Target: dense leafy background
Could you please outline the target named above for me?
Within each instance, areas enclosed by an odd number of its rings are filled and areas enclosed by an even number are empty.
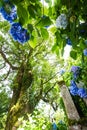
[[[11,27],[11,23],[1,20],[0,25],[0,82],[1,80],[0,87],[1,88],[0,95],[0,108],[1,128],[5,127],[3,123],[6,118],[6,114],[8,110],[14,89],[18,89],[18,84],[17,75],[19,71],[22,66],[24,67],[24,71],[23,76],[21,80],[25,87],[24,100],[28,102],[29,108],[29,113],[32,113],[34,120],[34,128],[31,126],[30,122],[26,122],[24,126],[20,126],[26,129],[30,128],[33,129],[40,129],[44,125],[45,128],[50,128],[53,123],[49,120],[55,116],[47,117],[41,115],[41,111],[35,109],[41,99],[45,102],[50,104],[56,113],[58,108],[62,109],[63,105],[62,105],[60,92],[57,84],[59,80],[64,80],[67,86],[70,86],[70,80],[72,79],[71,66],[80,66],[82,71],[81,72],[81,77],[77,81],[78,84],[80,80],[84,84],[84,88],[87,88],[86,73],[87,75],[87,54],[84,55],[84,51],[87,47],[87,12],[86,14],[87,8],[87,0],[80,0],[73,2],[73,0],[53,0],[55,1],[48,0],[44,0],[41,4],[41,1],[37,0],[10,0],[10,3],[16,6],[17,10],[17,18],[13,21],[20,23],[23,28],[27,29],[30,36],[30,39],[23,45],[16,41],[10,36],[9,31]],[[56,19],[63,14],[66,16],[67,25],[64,29],[57,26],[57,22]],[[67,44],[71,47],[70,56],[67,60],[63,59],[64,49]],[[28,76],[28,72],[33,74],[33,81],[29,87],[30,80]],[[4,6],[4,0],[0,0],[0,7]],[[59,116],[64,121],[64,114]],[[87,112],[84,106],[83,115]],[[80,102],[80,97],[78,97],[76,101]],[[60,118],[56,117],[56,124]],[[64,70],[65,73],[63,74],[60,70]],[[23,113],[24,121],[26,117]],[[36,118],[38,114],[41,118]],[[82,101],[80,104],[82,110]],[[28,114],[27,119],[28,121],[29,116]],[[22,76],[19,75],[18,79]],[[38,126],[37,121],[39,124]]]

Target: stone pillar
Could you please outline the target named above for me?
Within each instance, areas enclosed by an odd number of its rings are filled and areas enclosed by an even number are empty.
[[[87,98],[83,98],[83,99],[87,106]]]
[[[71,96],[68,89],[65,85],[62,85],[60,88],[61,93],[65,107],[67,115],[69,120],[75,121],[79,121],[80,117],[75,106]]]
[[[62,97],[65,107],[66,112],[69,120],[72,121],[76,122],[74,121],[78,122],[80,119],[80,117],[76,108],[73,101],[69,91],[68,88],[63,84],[65,84],[64,81],[60,81],[62,82],[58,82],[59,87],[60,85],[60,90]],[[71,125],[70,123],[69,130],[87,130],[87,125],[84,125],[84,126],[80,124],[76,123],[75,123]],[[87,99],[85,98],[83,99],[87,106]]]
[[[81,127],[81,125],[71,125],[73,126],[69,126],[69,130],[82,130]]]

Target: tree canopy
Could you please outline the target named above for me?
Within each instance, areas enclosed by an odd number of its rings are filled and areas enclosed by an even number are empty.
[[[58,81],[64,80],[68,88],[70,85],[70,91],[73,96],[78,96],[82,98],[87,98],[87,85],[86,76],[87,69],[86,65],[87,61],[87,16],[86,12],[87,8],[87,0],[80,0],[73,2],[73,0],[13,0],[0,0],[0,11],[1,15],[0,22],[0,82],[1,93],[0,91],[1,102],[0,106],[1,112],[0,116],[3,117],[3,114],[7,112],[8,113],[7,118],[5,129],[12,130],[14,126],[19,127],[20,125],[18,118],[26,115],[26,113],[32,114],[36,108],[41,99],[45,102],[50,104],[55,112],[60,106],[60,109],[62,104],[60,92],[58,85]],[[64,54],[64,50],[66,46],[70,46],[70,55],[67,61],[63,58]],[[49,127],[51,122],[48,122]],[[41,123],[44,123],[44,118],[43,120]],[[78,87],[80,83],[81,87]],[[83,111],[86,112],[85,108]]]

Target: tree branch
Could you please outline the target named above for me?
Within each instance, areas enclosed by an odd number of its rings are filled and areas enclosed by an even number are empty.
[[[2,81],[6,80],[10,73],[10,67],[5,77],[2,79],[0,81]]]
[[[45,84],[47,83],[56,76],[59,72],[56,73],[46,81],[42,84]]]
[[[11,68],[13,70],[17,70],[19,68],[17,67],[12,65],[8,59],[7,60],[6,56],[0,48],[0,53],[2,57],[5,61]]]
[[[4,68],[6,66],[5,61],[4,63],[2,63],[1,67],[0,65],[0,70]]]
[[[47,92],[46,92],[44,97],[46,97],[47,94],[53,89],[57,82],[55,82],[52,87],[47,90]]]

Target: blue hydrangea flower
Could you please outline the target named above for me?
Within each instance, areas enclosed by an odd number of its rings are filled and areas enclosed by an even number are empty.
[[[74,80],[71,80],[70,91],[71,94],[73,95],[77,95],[78,93],[78,88]]]
[[[59,73],[61,75],[63,75],[65,72],[64,68],[63,70],[62,68]]]
[[[73,74],[73,78],[76,79],[77,79],[80,73],[81,68],[78,66],[72,66],[71,71]]]
[[[57,126],[56,123],[53,123],[52,126],[52,130],[57,130]]]
[[[87,56],[87,48],[83,50],[83,54],[86,56]]]
[[[56,20],[56,27],[62,29],[60,28],[66,29],[66,28],[68,24],[68,23],[67,19],[66,14],[62,14],[58,16]]]
[[[74,80],[71,80],[71,81],[70,85],[74,87],[78,87],[77,86]]]
[[[75,73],[80,70],[80,67],[78,66],[72,66],[71,70],[74,74]]]
[[[78,88],[76,88],[72,86],[70,86],[70,92],[73,96],[78,95]]]
[[[11,3],[6,2],[8,3],[4,4],[6,5],[0,8],[0,12],[4,18],[5,19],[11,23],[17,18],[17,11],[15,6],[10,4]]]
[[[78,95],[82,98],[87,98],[87,93],[86,89],[82,88],[79,88],[78,93]]]
[[[74,73],[73,76],[74,79],[77,79],[79,75],[79,73]]]
[[[68,38],[66,42],[68,45],[72,45],[72,43],[70,39]]]
[[[27,30],[23,28],[22,27],[20,24],[21,23],[13,23],[11,26],[10,33],[14,40],[20,42],[18,43],[23,43],[27,42],[30,38],[29,34]]]

